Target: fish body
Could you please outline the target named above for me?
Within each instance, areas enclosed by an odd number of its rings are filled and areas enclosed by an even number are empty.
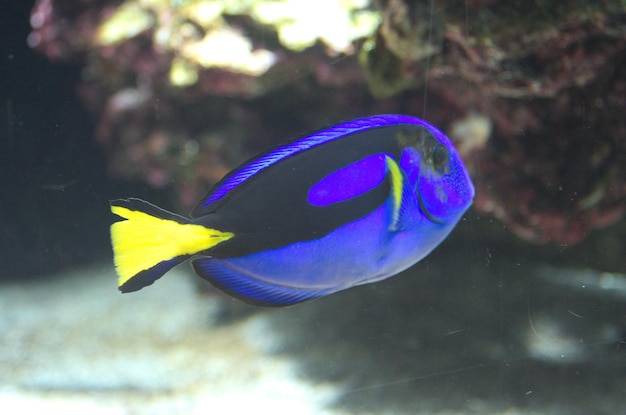
[[[189,259],[196,273],[220,289],[251,304],[270,306],[286,306],[330,294],[353,286],[385,279],[415,264],[445,239],[472,203],[474,188],[463,162],[448,138],[436,128],[422,120],[404,115],[380,115],[345,122],[278,147],[243,164],[220,181],[194,208],[189,219],[171,213],[138,199],[111,201],[112,212],[126,219],[112,224],[111,234],[119,286],[122,292],[135,291],[151,284],[174,266]]]

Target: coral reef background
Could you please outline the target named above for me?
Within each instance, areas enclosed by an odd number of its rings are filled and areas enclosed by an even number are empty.
[[[1,105],[2,135],[3,225],[7,272],[29,274],[57,269],[67,262],[85,260],[105,246],[106,200],[128,194],[148,194],[183,213],[214,183],[239,162],[269,146],[340,120],[376,113],[393,112],[421,115],[447,132],[460,147],[478,189],[474,212],[486,218],[494,217],[505,226],[486,227],[480,235],[558,257],[564,249],[595,260],[601,268],[625,270],[614,254],[623,248],[624,211],[626,204],[626,120],[622,114],[626,103],[626,6],[620,1],[558,3],[547,1],[530,6],[520,1],[406,2],[399,0],[324,2],[324,7],[307,9],[297,0],[274,1],[140,0],[112,1],[38,0],[33,4],[12,5],[5,15],[9,50],[5,56],[6,74]],[[550,243],[544,251],[519,243],[506,233],[536,244]],[[32,258],[24,264],[16,253]],[[591,231],[610,227],[599,236]],[[586,240],[584,248],[571,247]],[[68,210],[67,200],[76,200]]]
[[[83,65],[80,96],[97,121],[96,137],[106,151],[110,175],[140,179],[154,188],[172,187],[179,205],[189,207],[201,193],[247,154],[307,130],[342,119],[379,112],[395,112],[422,115],[454,136],[473,170],[478,189],[476,210],[495,216],[520,237],[537,243],[554,242],[572,245],[586,238],[591,230],[613,224],[623,216],[626,197],[626,146],[623,139],[626,129],[622,110],[626,105],[626,51],[625,8],[623,2],[546,1],[535,4],[505,1],[352,1],[327,0],[316,5],[298,0],[268,1],[188,0],[184,1],[140,0],[84,2],[68,0],[38,0],[33,11],[28,44],[53,60]]]

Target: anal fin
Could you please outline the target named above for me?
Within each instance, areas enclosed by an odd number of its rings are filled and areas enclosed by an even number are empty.
[[[292,305],[317,298],[329,293],[328,290],[318,290],[272,284],[262,281],[230,265],[227,260],[212,258],[198,258],[191,261],[193,269],[199,276],[208,281],[214,286],[224,292],[247,303],[259,306],[280,307]]]

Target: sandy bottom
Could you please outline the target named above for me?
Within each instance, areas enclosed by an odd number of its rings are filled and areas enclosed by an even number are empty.
[[[6,414],[275,414],[582,414],[617,414],[626,409],[626,285],[624,276],[584,270],[572,271],[505,260],[495,261],[459,253],[450,261],[447,253],[435,257],[398,277],[286,309],[253,308],[214,292],[199,293],[197,281],[183,265],[143,291],[123,296],[117,292],[112,267],[98,266],[26,282],[4,282],[0,288],[0,408]]]

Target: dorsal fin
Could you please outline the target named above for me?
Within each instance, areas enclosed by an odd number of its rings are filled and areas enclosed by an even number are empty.
[[[404,122],[411,124],[417,123],[414,118],[403,115],[378,115],[345,122],[278,147],[246,162],[223,178],[194,208],[190,215],[195,218],[214,212],[214,204],[219,201],[231,191],[255,175],[272,165],[282,160],[317,146],[366,129],[382,127]]]

